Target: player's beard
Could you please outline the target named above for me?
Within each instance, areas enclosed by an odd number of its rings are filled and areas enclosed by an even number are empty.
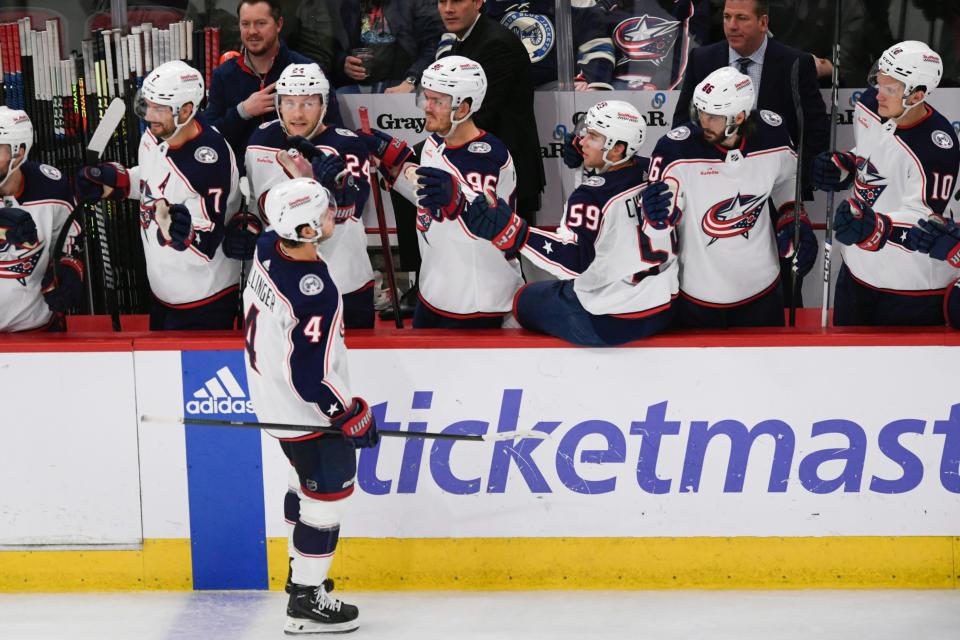
[[[147,120],[148,128],[153,136],[159,140],[165,140],[169,138],[173,135],[176,128],[175,123],[171,123],[168,127],[164,122],[148,121]]]
[[[442,136],[448,133],[452,127],[452,119],[448,116],[443,122],[437,115],[425,114],[426,118],[425,129],[431,133],[437,133]]]
[[[318,131],[319,119],[307,122],[305,124],[299,124],[292,122],[286,122],[284,123],[288,136],[297,136],[310,137],[313,132]]]

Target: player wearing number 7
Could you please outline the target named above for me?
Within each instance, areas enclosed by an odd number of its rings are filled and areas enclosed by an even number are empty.
[[[220,133],[196,113],[204,94],[202,74],[182,61],[170,61],[154,69],[145,80],[135,102],[135,112],[147,125],[138,149],[138,167],[127,168],[113,162],[85,168],[78,173],[76,187],[80,200],[91,203],[103,198],[139,200],[141,235],[152,298],[149,327],[153,330],[197,329],[231,329],[236,318],[240,263],[225,253],[247,230],[227,227],[239,207],[238,171],[232,151]]]
[[[557,234],[531,228],[500,200],[493,207],[484,199],[477,199],[462,213],[465,223],[473,235],[487,239],[504,252],[519,252],[537,266],[556,276],[559,280],[534,282],[518,290],[513,307],[518,321],[525,328],[560,337],[572,343],[587,346],[611,346],[646,337],[665,329],[673,317],[672,304],[679,288],[675,230],[666,224],[655,226],[640,214],[649,160],[638,155],[646,131],[640,111],[625,101],[602,101],[589,109],[584,119],[582,132],[574,142],[585,169],[592,172],[570,196]],[[653,194],[656,200],[664,198],[663,194]]]
[[[467,203],[484,194],[504,200],[513,211],[516,201],[516,175],[513,160],[503,143],[496,137],[477,128],[472,117],[481,108],[488,81],[480,64],[461,56],[449,56],[436,61],[423,72],[417,99],[426,116],[426,128],[431,134],[423,146],[419,167],[410,160],[412,153],[404,143],[376,130],[369,134],[357,132],[381,163],[381,169],[394,183],[394,189],[417,206],[417,223],[422,261],[419,283],[420,294],[413,321],[413,328],[499,328],[511,308],[514,294],[523,282],[516,252],[505,254],[470,232],[460,217]]]

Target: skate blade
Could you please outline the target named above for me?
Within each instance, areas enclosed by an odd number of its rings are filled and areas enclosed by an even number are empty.
[[[359,626],[359,619],[340,623],[324,623],[302,618],[293,618],[288,616],[284,628],[284,633],[289,635],[312,634],[338,634],[349,633],[357,630]]]

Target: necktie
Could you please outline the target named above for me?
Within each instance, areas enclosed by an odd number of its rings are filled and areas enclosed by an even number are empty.
[[[750,58],[744,57],[740,57],[736,62],[737,67],[740,72],[748,76],[748,69],[752,61]]]

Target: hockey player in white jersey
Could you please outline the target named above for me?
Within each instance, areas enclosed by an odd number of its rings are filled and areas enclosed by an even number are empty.
[[[366,146],[353,131],[324,125],[323,121],[330,90],[329,83],[318,64],[293,64],[285,68],[275,85],[275,100],[279,119],[260,126],[250,138],[246,152],[246,174],[251,183],[251,195],[262,215],[262,204],[271,188],[304,172],[319,181],[333,194],[337,202],[336,226],[333,236],[319,248],[331,271],[343,297],[346,328],[372,328],[374,324],[374,274],[367,249],[366,235],[362,219],[363,208],[369,193],[369,156]],[[310,164],[301,167],[288,152],[291,148],[302,154]]]
[[[77,176],[77,193],[85,203],[105,198],[121,199],[128,197],[140,201],[141,236],[152,297],[150,328],[156,330],[191,329],[231,329],[236,317],[239,273],[239,262],[224,254],[227,227],[239,207],[238,172],[232,151],[220,133],[195,113],[204,95],[203,75],[182,61],[171,61],[158,66],[147,76],[137,98],[136,113],[148,126],[141,138],[137,167],[127,168],[113,162],[83,169]],[[246,225],[231,230],[246,233]]]
[[[257,418],[262,422],[330,426],[340,429],[344,436],[293,431],[268,431],[277,438],[292,466],[284,508],[290,527],[288,542],[291,569],[285,633],[298,634],[353,631],[359,625],[357,607],[331,597],[332,581],[327,578],[336,548],[345,501],[354,491],[357,448],[377,446],[379,436],[371,410],[363,399],[351,396],[344,337],[342,300],[327,264],[317,247],[333,235],[335,211],[327,191],[311,178],[299,178],[277,184],[267,195],[264,208],[272,227],[258,239],[256,254],[244,292],[245,363],[251,398]]]
[[[427,117],[425,127],[431,134],[424,144],[419,167],[409,161],[410,153],[404,144],[379,131],[361,136],[375,155],[382,160],[382,168],[395,180],[394,189],[418,206],[417,224],[422,262],[418,284],[420,295],[413,321],[414,328],[494,328],[502,326],[504,316],[510,312],[514,293],[523,283],[516,252],[505,254],[471,233],[459,217],[466,204],[481,194],[489,194],[505,201],[512,210],[515,206],[516,175],[512,158],[502,141],[474,125],[473,116],[481,107],[488,83],[481,65],[461,56],[447,56],[430,65],[422,74],[418,102]]]
[[[680,298],[677,302],[677,325],[693,327],[784,326],[783,289],[780,279],[780,257],[792,258],[795,209],[796,153],[780,116],[767,110],[751,111],[755,93],[749,78],[732,67],[723,67],[708,75],[695,89],[691,111],[691,121],[666,133],[658,142],[651,158],[649,179],[660,183],[649,186],[650,206],[643,213],[654,221],[677,225],[679,231]],[[818,246],[808,219],[800,209],[801,239],[798,260],[801,277],[813,267]],[[657,206],[651,196],[657,192],[674,194]],[[767,210],[770,203],[778,214],[775,225]]]
[[[675,229],[664,224],[656,228],[641,215],[648,159],[637,155],[645,134],[645,124],[638,110],[624,101],[603,101],[588,109],[583,125],[583,133],[577,147],[583,155],[583,167],[593,173],[570,196],[557,234],[529,227],[501,198],[494,207],[484,198],[478,198],[465,208],[462,218],[472,234],[491,241],[500,251],[521,253],[534,264],[560,279],[529,283],[517,292],[514,303],[514,315],[523,327],[563,338],[572,343],[587,346],[612,346],[648,336],[665,329],[672,317],[672,303],[678,292],[678,267]],[[664,194],[654,193],[655,199],[664,199]]]
[[[76,204],[72,190],[67,179],[57,168],[27,160],[33,141],[33,127],[28,115],[22,111],[0,105],[0,194],[3,198],[0,214],[0,332],[65,329],[63,313],[80,302],[84,276],[84,266],[79,257],[80,226],[72,221],[63,238],[64,247],[55,246]],[[55,255],[62,250],[63,255],[54,261]]]
[[[871,87],[862,94],[856,106],[854,121],[855,147],[848,152],[823,153],[815,159],[813,181],[816,188],[838,191],[853,187],[851,197],[839,204],[834,217],[835,238],[842,244],[843,264],[838,274],[833,317],[835,325],[942,325],[944,321],[944,290],[958,275],[948,258],[949,252],[940,250],[944,243],[924,238],[919,229],[942,238],[933,216],[943,215],[957,187],[960,146],[952,124],[925,100],[938,87],[944,67],[939,55],[922,42],[906,40],[884,51],[870,80]]]

